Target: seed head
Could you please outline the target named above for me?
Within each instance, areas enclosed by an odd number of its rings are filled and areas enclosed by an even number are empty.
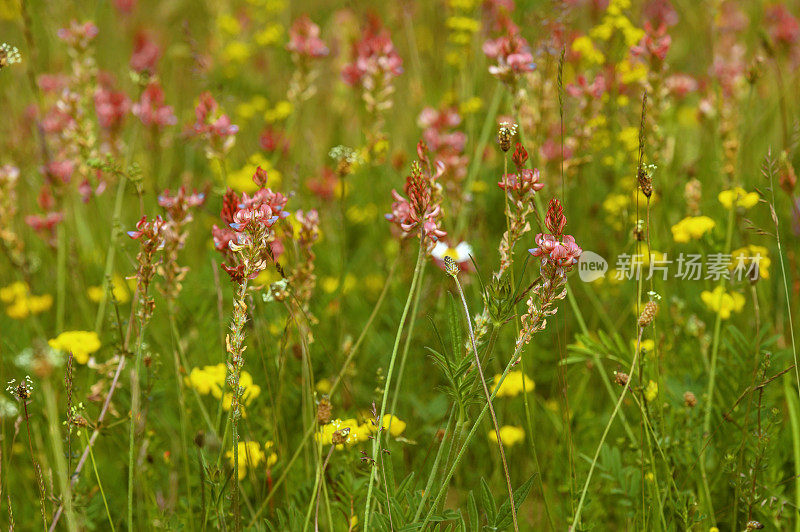
[[[350,427],[346,427],[336,431],[332,435],[331,440],[332,444],[336,445],[340,445],[346,442],[350,432]]]
[[[18,382],[14,379],[10,380],[7,384],[6,390],[13,396],[19,400],[26,401],[31,397],[33,390],[33,383],[30,377],[26,375],[25,379]]]
[[[654,301],[650,301],[645,305],[641,314],[638,319],[638,325],[641,329],[650,325],[654,319],[658,311],[658,304]]]
[[[332,412],[332,405],[327,396],[323,396],[317,404],[317,421],[319,425],[325,425],[329,423],[331,418]]]
[[[685,406],[691,408],[695,407],[697,403],[697,399],[695,395],[695,394],[690,391],[686,391],[683,396]]]
[[[13,47],[6,43],[2,43],[0,46],[0,70],[7,66],[22,62],[21,61],[21,55],[16,47]]]
[[[445,267],[445,272],[451,276],[455,277],[459,274],[460,269],[456,262],[450,257],[446,256],[444,259]]]
[[[512,138],[516,135],[518,126],[516,124],[505,122],[501,122],[498,132],[498,142],[502,151],[507,153],[510,149],[512,144]]]

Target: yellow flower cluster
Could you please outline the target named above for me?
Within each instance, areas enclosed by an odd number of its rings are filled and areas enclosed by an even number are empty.
[[[644,31],[634,26],[632,22],[623,14],[623,10],[630,8],[631,0],[611,0],[601,23],[590,30],[590,36],[593,38],[606,41],[610,40],[615,35],[621,35],[626,47],[630,48],[638,43],[644,35]]]
[[[128,285],[123,277],[115,273],[111,280],[113,297],[121,304],[127,303],[131,299],[131,294],[129,290]],[[87,297],[93,302],[98,303],[105,299],[106,293],[102,286],[91,286],[87,288]]]
[[[685,218],[671,227],[674,241],[680,243],[684,243],[694,239],[699,239],[705,234],[710,231],[716,226],[716,222],[707,216],[691,216]]]
[[[648,384],[645,388],[644,392],[644,396],[647,402],[652,402],[657,398],[658,394],[658,385],[654,380],[649,380]]]
[[[753,244],[734,250],[731,254],[731,269],[744,268],[743,275],[747,273],[751,267],[755,269],[757,266],[759,277],[769,280],[769,269],[771,261],[768,255],[768,251],[766,247],[754,245]]]
[[[732,209],[735,207],[740,207],[744,209],[748,209],[754,206],[758,203],[759,197],[756,192],[748,192],[740,187],[735,187],[735,188],[719,192],[718,199],[723,206],[728,209]]]
[[[573,42],[571,47],[573,51],[580,54],[587,62],[597,64],[603,64],[605,60],[605,56],[594,45],[590,37],[584,35],[576,38]]]
[[[48,341],[49,346],[54,349],[67,353],[71,352],[75,361],[81,364],[86,364],[89,359],[89,355],[97,351],[102,346],[97,333],[93,331],[67,331],[60,334],[55,338]]]
[[[193,368],[188,376],[183,378],[186,385],[196,390],[199,394],[204,395],[212,394],[216,399],[223,399],[223,409],[230,410],[233,396],[231,392],[222,392],[225,388],[226,372],[226,367],[224,362],[213,366],[206,366],[202,368]],[[261,391],[261,387],[255,384],[251,374],[246,371],[242,371],[240,376],[239,385],[242,389],[242,401],[245,406],[249,406],[255,398],[259,396]]]
[[[701,299],[706,306],[711,310],[719,314],[722,320],[726,320],[730,318],[732,312],[740,313],[743,308],[745,303],[745,297],[736,292],[728,293],[722,286],[718,286],[712,291],[703,291],[701,294]]]
[[[480,111],[483,107],[483,101],[479,96],[474,96],[460,103],[459,110],[462,115],[467,115],[476,113]]]
[[[325,445],[331,445],[334,432],[350,429],[346,436],[345,442],[349,447],[355,444],[369,440],[370,436],[375,433],[377,429],[370,420],[360,423],[356,418],[350,418],[343,420],[337,418],[325,425],[323,425],[315,435],[316,440]],[[383,430],[388,430],[391,435],[395,437],[399,436],[405,431],[407,424],[395,416],[387,414],[383,416],[382,426]],[[340,444],[335,447],[339,450],[343,449],[344,445]]]
[[[252,154],[243,167],[235,171],[229,172],[227,178],[227,185],[239,192],[244,192],[251,194],[258,190],[258,186],[253,182],[252,178],[255,173],[257,168],[260,167],[267,172],[268,177],[267,186],[274,189],[279,186],[282,180],[282,175],[277,169],[273,168],[271,163],[265,156],[258,152]]]
[[[504,447],[511,447],[524,441],[525,437],[525,431],[520,427],[507,425],[500,427],[499,432],[503,442]],[[497,442],[497,436],[496,431],[492,430],[488,432],[488,438],[490,442],[495,443]]]
[[[469,46],[473,40],[473,36],[481,30],[481,22],[473,13],[478,2],[474,0],[449,0],[447,4],[451,11],[451,15],[446,19],[446,26],[448,30],[447,40],[450,48],[445,55],[445,60],[452,66],[461,67],[465,65],[469,55]]]
[[[237,459],[238,463],[238,480],[243,480],[247,474],[247,467],[256,468],[263,462],[269,470],[277,461],[277,454],[272,451],[273,445],[273,441],[267,441],[264,445],[263,451],[260,443],[253,441],[246,441],[244,442],[239,442],[237,447],[238,453]],[[225,453],[232,468],[234,467],[234,454],[232,450]]]
[[[30,294],[29,286],[26,283],[18,281],[0,289],[0,301],[6,304],[6,314],[13,319],[21,320],[26,318],[31,315],[39,314],[48,310],[52,307],[53,299],[51,295],[47,294],[38,296]]]
[[[534,381],[520,371],[511,371],[506,376],[497,392],[496,397],[514,397],[523,392],[523,382],[525,391],[530,392],[534,390],[535,386]],[[501,374],[495,374],[493,388],[496,388],[502,376]]]
[[[369,203],[363,206],[353,205],[348,208],[346,212],[346,216],[349,221],[354,224],[362,224],[374,222],[378,217],[379,212],[376,203]]]

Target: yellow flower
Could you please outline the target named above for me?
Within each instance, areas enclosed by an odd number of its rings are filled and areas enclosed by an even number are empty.
[[[245,192],[252,194],[258,190],[258,186],[253,182],[252,177],[259,166],[267,172],[268,177],[267,186],[274,189],[282,182],[282,176],[280,172],[272,167],[271,162],[258,152],[250,156],[247,163],[241,169],[228,173],[227,185],[239,192]]]
[[[719,192],[718,199],[722,205],[728,209],[731,209],[735,207],[741,207],[745,209],[748,209],[754,206],[758,203],[759,197],[756,192],[748,192],[740,187],[735,187],[735,188]]]
[[[266,456],[259,443],[254,441],[248,441],[244,442],[239,442],[237,447],[238,453],[237,460],[239,468],[238,473],[238,478],[241,482],[247,475],[247,467],[256,467],[262,462],[266,461]],[[234,454],[232,450],[225,453],[232,468],[234,467]]]
[[[267,441],[264,446],[265,450],[266,458],[266,464],[267,468],[271,468],[277,462],[278,458],[276,453],[271,449],[274,447],[274,443],[271,441]]]
[[[385,278],[381,275],[376,273],[372,273],[367,275],[364,279],[364,284],[369,291],[375,293],[379,292],[383,289],[385,282]]]
[[[401,435],[404,431],[407,425],[406,423],[395,416],[387,414],[383,416],[382,427],[384,430],[388,429],[391,435],[395,437]]]
[[[262,30],[254,35],[255,42],[260,46],[265,47],[279,43],[283,34],[283,27],[277,23],[273,23],[268,25]]]
[[[322,278],[320,284],[324,292],[329,294],[335,292],[339,286],[339,277],[327,276]],[[356,285],[357,281],[355,276],[351,274],[347,274],[344,280],[344,284],[342,289],[342,293],[349,293]]]
[[[478,31],[480,28],[480,22],[472,18],[464,16],[452,16],[445,21],[448,28],[454,31],[469,32],[473,33]]]
[[[274,267],[268,267],[260,272],[253,280],[253,284],[259,286],[267,286],[271,284],[280,280],[281,276]]]
[[[225,364],[220,364],[213,366],[206,366],[201,369],[197,367],[193,368],[188,376],[184,378],[185,384],[196,390],[200,395],[206,395],[213,393],[217,398],[221,397],[223,387],[225,382],[226,370]]]
[[[16,300],[27,295],[29,290],[28,285],[22,281],[18,281],[0,289],[0,301],[7,304],[12,303]]]
[[[630,126],[622,129],[619,134],[619,139],[628,153],[634,152],[638,149],[639,139],[639,127]]]
[[[680,243],[688,242],[693,239],[699,239],[706,233],[710,231],[716,226],[716,222],[707,216],[694,216],[685,218],[671,227],[674,241]]]
[[[575,39],[572,44],[572,50],[580,54],[588,63],[602,64],[605,60],[604,56],[594,45],[591,39],[587,36],[580,36]]]
[[[71,352],[75,360],[81,364],[87,364],[90,354],[95,352],[101,347],[101,343],[96,332],[91,331],[67,331],[60,334],[54,339],[47,341],[51,348],[67,353]]]
[[[481,180],[476,180],[471,184],[470,189],[472,193],[479,194],[483,193],[488,190],[488,186],[486,182]]]
[[[625,84],[632,84],[632,83],[646,80],[647,76],[647,68],[645,64],[640,62],[636,62],[629,60],[625,60],[618,64],[618,70],[621,81]]]
[[[347,430],[345,441],[348,447],[360,442],[366,442],[374,431],[374,427],[369,423],[359,423],[355,418],[350,418],[343,420],[337,418],[333,420],[319,429],[315,436],[316,440],[326,445],[331,445],[333,434],[338,431],[342,431]],[[337,444],[336,448],[340,450],[345,446],[341,444]]]
[[[256,95],[248,101],[238,104],[236,108],[236,115],[245,120],[249,120],[259,113],[263,113],[267,108],[267,99],[261,95]]]
[[[363,206],[353,205],[348,208],[346,212],[346,216],[349,221],[354,224],[362,224],[372,222],[378,217],[378,210],[377,205],[373,203],[368,204]]]
[[[332,385],[329,379],[325,378],[319,380],[316,384],[316,391],[322,394],[327,394],[330,392]]]
[[[505,447],[511,447],[525,440],[525,431],[520,427],[506,425],[499,428],[499,432]],[[492,442],[497,442],[497,433],[492,429],[488,434],[488,439]]]
[[[482,109],[483,105],[483,101],[480,97],[474,96],[461,103],[459,109],[462,115],[473,114],[478,112]]]
[[[658,394],[658,386],[656,382],[652,380],[650,380],[644,391],[645,399],[649,402],[651,402],[657,398]]]
[[[640,345],[641,351],[645,351],[652,352],[655,346],[653,339],[642,339]],[[631,340],[631,345],[632,349],[636,349],[637,341],[635,340]]]
[[[745,303],[745,298],[740,294],[735,292],[727,293],[723,287],[718,286],[712,291],[703,291],[701,294],[701,299],[710,310],[718,313],[723,320],[729,319],[732,312],[740,313],[743,308]]]
[[[232,41],[225,46],[221,53],[221,56],[224,62],[229,64],[236,63],[244,63],[251,57],[251,51],[249,46],[246,42],[238,41]]]
[[[771,264],[767,248],[755,245],[748,245],[732,252],[730,269],[735,271],[742,268],[741,275],[745,278],[752,267],[753,273],[757,270],[760,278],[769,279],[769,268]]]
[[[127,303],[131,298],[126,281],[122,276],[115,274],[112,278],[111,282],[113,295],[116,300],[121,304]],[[106,293],[101,286],[91,286],[87,288],[87,297],[93,302],[98,303],[105,299]]]
[[[52,307],[53,299],[51,295],[47,294],[41,296],[27,295],[16,299],[11,305],[6,308],[7,315],[13,319],[24,319],[33,314],[39,314],[46,311]]]
[[[220,30],[220,31],[229,35],[238,35],[241,31],[241,25],[238,19],[228,13],[217,18],[217,26]]]
[[[286,119],[293,111],[293,106],[289,101],[283,100],[278,102],[274,108],[266,110],[264,117],[266,122],[272,123]]]
[[[534,391],[535,385],[534,381],[520,371],[510,371],[507,375],[496,394],[497,397],[515,397],[523,391],[523,380],[525,389],[528,392]],[[494,377],[494,381],[493,388],[496,388],[499,381],[502,375],[497,373]]]

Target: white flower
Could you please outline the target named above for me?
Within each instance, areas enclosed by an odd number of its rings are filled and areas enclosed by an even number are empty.
[[[460,242],[454,249],[440,239],[436,244],[431,252],[431,256],[438,260],[443,261],[445,257],[449,257],[458,264],[464,263],[470,261],[470,256],[473,251],[471,245],[466,242]]]
[[[21,55],[16,47],[12,47],[6,43],[2,43],[0,46],[0,68],[17,63],[21,63]]]

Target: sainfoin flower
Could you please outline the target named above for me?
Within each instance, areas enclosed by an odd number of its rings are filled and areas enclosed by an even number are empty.
[[[164,91],[157,82],[152,82],[146,87],[141,96],[139,102],[134,104],[132,110],[133,114],[139,118],[145,126],[151,127],[162,128],[166,126],[174,125],[178,122],[171,106],[165,105]]]
[[[214,226],[212,232],[216,249],[224,254],[234,265],[223,264],[223,268],[235,282],[255,278],[275,256],[273,252],[276,237],[271,228],[281,218],[289,215],[284,209],[288,199],[282,194],[265,187],[267,179],[266,172],[258,167],[252,179],[260,188],[251,196],[244,192],[241,196],[229,189],[223,198],[223,207],[220,215],[227,227]]]
[[[570,235],[563,235],[560,241],[553,235],[540,233],[536,235],[535,240],[537,247],[529,250],[533,256],[546,258],[560,266],[565,267],[570,267],[576,264],[583,250],[576,243],[575,239]]]
[[[447,234],[440,229],[441,209],[437,191],[435,181],[436,177],[441,173],[441,167],[436,175],[424,175],[419,163],[415,161],[412,165],[412,171],[406,180],[405,190],[408,200],[393,189],[392,194],[396,201],[392,205],[392,212],[385,215],[386,219],[400,229],[403,237],[407,237],[421,230],[423,237],[434,243]]]
[[[398,76],[403,72],[402,66],[403,60],[396,51],[388,31],[373,23],[364,30],[361,40],[354,45],[354,60],[342,69],[342,79],[350,86],[362,85],[369,90],[374,89],[381,80],[385,80]]]
[[[330,52],[325,44],[320,38],[320,31],[319,26],[312,22],[307,15],[303,15],[295,20],[289,31],[289,42],[286,47],[287,50],[298,55],[314,58],[326,57]]]
[[[520,75],[534,70],[535,66],[528,42],[520,35],[513,33],[493,39],[487,40],[483,45],[483,50],[486,56],[495,60],[496,64],[489,67],[489,71],[492,75],[505,82],[512,82]]]

